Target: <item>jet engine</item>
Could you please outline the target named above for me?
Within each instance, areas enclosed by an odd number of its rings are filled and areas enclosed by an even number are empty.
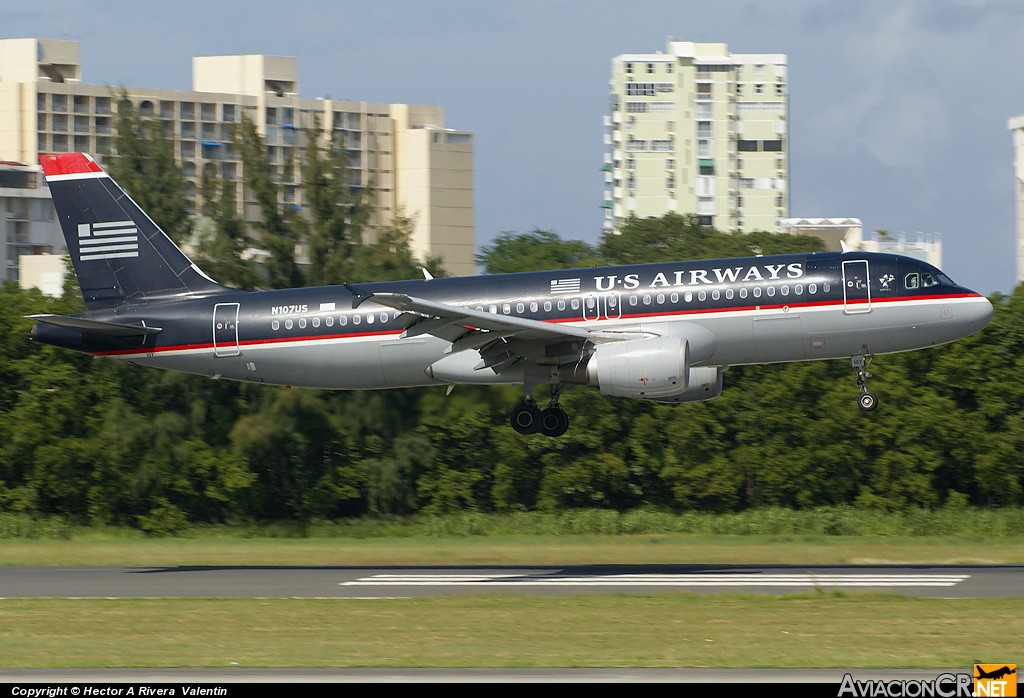
[[[686,392],[689,373],[689,345],[687,340],[676,337],[656,337],[645,339],[603,344],[597,346],[587,365],[587,382],[597,387],[605,394],[641,399],[660,400]]]
[[[723,384],[723,368],[719,366],[690,367],[689,343],[686,339],[670,336],[603,344],[599,345],[590,357],[582,376],[577,373],[576,380],[562,378],[567,382],[579,382],[597,386],[604,394],[669,403],[707,400],[721,395]]]

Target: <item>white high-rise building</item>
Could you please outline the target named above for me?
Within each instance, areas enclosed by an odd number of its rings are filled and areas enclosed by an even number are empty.
[[[445,128],[442,107],[429,105],[377,104],[345,100],[299,98],[295,57],[259,55],[193,57],[193,90],[123,87],[129,100],[143,117],[160,120],[175,144],[175,155],[189,183],[189,204],[198,211],[202,174],[209,171],[237,184],[236,197],[245,220],[257,221],[259,208],[244,182],[241,159],[233,147],[229,130],[247,115],[264,139],[274,178],[281,184],[282,204],[300,210],[304,204],[299,163],[309,130],[316,126],[344,139],[350,186],[368,188],[373,194],[374,214],[366,242],[373,242],[376,231],[403,215],[413,221],[411,248],[417,258],[440,257],[449,274],[475,274],[473,206],[473,138],[470,132]],[[42,152],[85,151],[101,162],[114,148],[117,93],[109,86],[82,83],[78,42],[34,39],[0,39],[0,160],[36,165]]]
[[[1024,115],[1008,119],[1008,127],[1012,134],[1014,153],[1014,185],[1016,236],[1016,248],[1015,252],[1016,266],[1016,285],[1024,281]]]
[[[698,215],[701,223],[725,231],[779,231],[779,221],[789,216],[788,194],[787,59],[783,54],[730,54],[725,44],[670,41],[664,53],[617,55],[612,61],[610,88],[610,116],[606,117],[605,198],[605,231],[616,232],[629,217],[660,217],[668,212]]]

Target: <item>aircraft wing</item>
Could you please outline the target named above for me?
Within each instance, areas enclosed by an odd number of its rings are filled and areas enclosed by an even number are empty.
[[[587,344],[645,338],[649,335],[633,331],[627,332],[598,331],[455,306],[396,293],[378,293],[367,297],[376,303],[420,317],[409,325],[402,337],[431,334],[453,343],[448,353],[468,350],[477,351],[481,359],[476,370],[490,369],[499,374],[524,362],[553,365],[579,359]]]
[[[597,343],[644,338],[649,335],[636,332],[593,331],[582,328],[493,313],[421,299],[398,293],[376,293],[366,299],[402,311],[417,314],[424,317],[425,331],[416,331],[421,324],[413,324],[405,331],[408,336],[426,333],[442,336],[437,332],[442,328],[457,327],[467,332],[482,331],[495,333],[495,337],[514,337],[520,340],[533,341],[563,341],[571,339],[582,339]]]

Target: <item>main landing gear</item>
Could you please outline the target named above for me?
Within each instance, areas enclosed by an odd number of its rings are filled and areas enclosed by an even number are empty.
[[[551,404],[545,409],[540,409],[536,404],[532,396],[532,392],[528,390],[525,395],[523,401],[512,409],[510,415],[510,423],[514,430],[521,434],[529,434],[540,433],[546,436],[556,437],[564,434],[567,430],[569,423],[568,414],[557,404],[562,389],[561,385],[556,384],[552,388]]]
[[[860,391],[858,398],[858,404],[861,410],[866,412],[873,411],[878,406],[878,397],[867,389],[867,379],[872,376],[867,370],[867,365],[871,358],[871,354],[858,354],[851,357],[851,364],[856,374],[856,378]]]

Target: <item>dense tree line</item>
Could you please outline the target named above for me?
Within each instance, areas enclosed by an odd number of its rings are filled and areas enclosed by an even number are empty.
[[[458,386],[449,396],[444,388],[366,392],[326,392],[233,383],[121,364],[32,343],[30,313],[76,313],[82,304],[71,274],[64,298],[54,299],[8,285],[0,288],[0,510],[169,532],[194,522],[338,519],[357,516],[642,507],[727,512],[770,506],[801,508],[838,504],[885,508],[1024,505],[1024,386],[1019,379],[1024,358],[1024,288],[992,299],[996,316],[985,331],[949,346],[876,358],[871,368],[881,407],[868,415],[857,410],[855,380],[846,360],[729,369],[723,396],[709,402],[667,406],[605,396],[593,388],[572,387],[561,396],[573,424],[562,438],[517,435],[507,424],[508,409],[521,397],[518,387]],[[204,172],[198,198],[201,226],[187,215],[186,192],[158,123],[143,119],[122,99],[113,174],[176,240],[193,245],[202,268],[224,284],[250,288],[420,277],[422,261],[437,275],[444,273],[435,260],[414,260],[408,245],[410,222],[400,217],[371,244],[362,244],[369,198],[346,187],[344,146],[313,130],[300,163],[268,164],[265,145],[250,122],[240,123],[231,146],[243,162],[247,187],[264,216],[258,245],[270,255],[262,266],[244,253],[256,244],[236,211],[237,183],[216,171]],[[478,257],[486,273],[776,253],[821,249],[816,239],[764,233],[732,235],[699,226],[694,216],[673,215],[628,221],[621,235],[607,235],[596,245],[562,239],[547,230],[500,234]],[[281,205],[281,167],[301,171],[304,211]],[[294,252],[301,243],[314,264],[300,264]]]
[[[569,388],[561,400],[574,420],[567,435],[558,439],[518,435],[507,426],[507,410],[519,397],[515,387],[458,386],[450,396],[441,388],[368,392],[326,392],[231,383],[119,364],[31,343],[29,313],[75,311],[78,301],[75,289],[59,301],[7,286],[0,293],[0,508],[35,514],[59,514],[79,521],[124,524],[165,532],[192,522],[330,519],[377,514],[655,507],[671,510],[737,511],[766,506],[805,508],[833,504],[885,508],[1024,504],[1024,387],[1018,379],[1024,355],[1024,290],[992,298],[996,315],[987,330],[949,346],[876,358],[871,367],[882,407],[867,415],[856,408],[854,378],[845,360],[729,369],[723,396],[709,402],[667,406],[604,396],[592,388]],[[794,236],[733,236],[702,228],[689,216],[631,221],[622,234],[591,247],[540,231],[502,235],[480,255],[486,269],[508,271],[548,265],[552,260],[599,263],[748,254],[752,245],[767,253],[816,244]],[[415,277],[415,259],[403,263]]]

